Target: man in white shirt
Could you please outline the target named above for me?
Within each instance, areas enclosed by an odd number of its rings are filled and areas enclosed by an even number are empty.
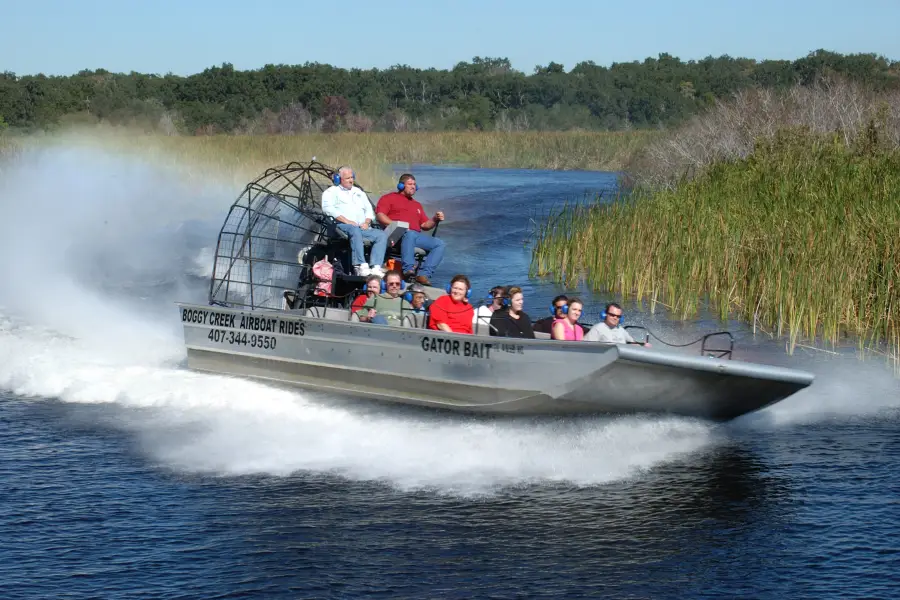
[[[622,307],[616,303],[610,303],[605,308],[605,316],[603,321],[593,326],[583,337],[583,341],[590,342],[612,343],[623,344],[629,343],[634,344],[640,344],[646,347],[650,347],[650,343],[644,343],[636,342],[630,334],[623,328],[619,326],[623,313]]]
[[[337,227],[347,235],[350,241],[354,275],[365,276],[373,274],[383,277],[385,272],[382,267],[386,250],[387,240],[384,231],[372,228],[371,224],[375,217],[373,208],[366,194],[359,188],[354,186],[354,172],[349,166],[339,168],[340,183],[325,190],[322,197],[322,211],[337,220]],[[373,241],[370,257],[372,265],[371,270],[365,258],[364,239]]]

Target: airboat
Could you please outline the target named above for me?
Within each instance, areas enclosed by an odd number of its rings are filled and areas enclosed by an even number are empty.
[[[651,350],[639,346],[580,342],[492,337],[486,328],[477,328],[474,336],[427,329],[427,315],[409,314],[398,327],[360,322],[349,307],[361,290],[365,279],[351,274],[349,243],[320,205],[323,192],[334,183],[335,169],[314,161],[272,167],[248,184],[232,204],[218,236],[207,304],[179,303],[189,369],[264,380],[358,398],[475,413],[501,415],[552,415],[662,413],[724,422],[780,401],[813,383],[812,374],[791,369],[733,360],[734,338],[726,331],[705,336],[700,355]],[[323,282],[314,266],[329,261],[331,280]],[[399,258],[399,246],[390,245],[387,258]],[[445,291],[429,287],[429,297],[433,300]],[[425,255],[417,249],[417,263]]]

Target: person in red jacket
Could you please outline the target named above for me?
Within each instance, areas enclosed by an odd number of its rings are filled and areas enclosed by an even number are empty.
[[[429,329],[456,333],[473,334],[472,324],[474,316],[474,309],[468,302],[468,298],[470,287],[469,279],[464,275],[459,274],[453,277],[450,284],[449,294],[441,296],[432,302],[429,308],[430,314],[428,326]]]
[[[396,220],[407,222],[409,226],[401,241],[401,250],[402,270],[404,279],[409,280],[414,276],[415,266],[415,247],[425,250],[427,254],[414,281],[427,286],[431,285],[430,279],[443,258],[444,250],[444,241],[431,235],[424,235],[422,231],[429,231],[445,218],[443,212],[439,211],[429,220],[421,204],[412,198],[418,188],[414,176],[410,174],[402,174],[397,187],[398,191],[389,193],[380,198],[376,207],[376,218],[381,225],[386,227]]]

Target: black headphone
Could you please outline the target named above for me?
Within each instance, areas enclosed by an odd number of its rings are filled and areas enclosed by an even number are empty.
[[[397,190],[402,192],[405,188],[405,183],[403,182],[398,182],[397,186]],[[415,191],[417,191],[420,189],[416,181]]]
[[[340,185],[340,170],[345,168],[347,167],[340,167],[339,169],[334,172],[332,176],[332,180],[335,185]],[[356,179],[355,172],[356,171],[350,171],[352,172],[352,176],[354,180]]]

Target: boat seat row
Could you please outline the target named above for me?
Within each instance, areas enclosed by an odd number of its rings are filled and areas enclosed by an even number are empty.
[[[346,321],[350,320],[351,312],[349,309],[344,309],[328,307],[310,307],[305,310],[305,316],[330,320],[341,321]]]
[[[386,250],[385,259],[392,258],[401,259],[400,243],[389,244]],[[417,246],[414,250],[414,258],[416,265],[414,272],[418,273],[421,262],[427,254],[425,250]],[[349,236],[343,231],[339,229],[335,225],[333,228],[333,234],[344,240],[349,241]],[[364,238],[363,243],[364,248],[370,248],[374,242],[374,240]],[[382,229],[380,226],[376,228]]]
[[[342,321],[359,322],[359,318],[357,314],[348,309],[344,309],[328,307],[308,307],[303,313],[306,317],[323,318],[329,320]],[[404,316],[402,323],[402,327],[413,328],[426,328],[427,324],[426,313],[411,313]]]
[[[304,310],[305,316],[319,318],[323,318],[329,320],[359,322],[359,318],[357,314],[352,312],[348,309],[344,309],[328,307],[310,307]],[[411,328],[427,328],[427,320],[426,313],[411,313],[404,316],[402,323],[402,327]],[[475,335],[486,336],[490,335],[488,326],[480,321],[476,324],[473,331]],[[551,335],[547,333],[535,332],[535,339],[551,339]]]

